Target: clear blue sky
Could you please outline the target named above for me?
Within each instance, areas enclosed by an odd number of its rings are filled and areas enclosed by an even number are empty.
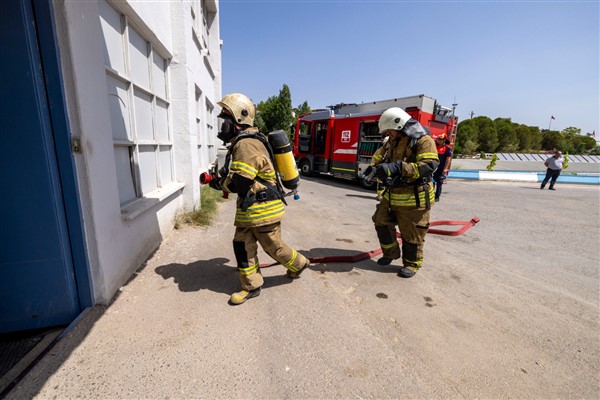
[[[467,119],[472,110],[475,116],[508,117],[514,122],[547,129],[553,115],[551,128],[560,130],[572,126],[582,129],[582,133],[595,131],[597,140],[600,135],[600,62],[599,1],[289,1],[250,1],[220,0],[220,32],[222,40],[223,93],[240,92],[247,94],[256,103],[278,94],[284,83],[290,87],[294,107],[307,100],[311,108],[320,108],[339,103],[357,103],[423,94],[436,98],[441,105],[450,106],[456,100],[459,120]]]

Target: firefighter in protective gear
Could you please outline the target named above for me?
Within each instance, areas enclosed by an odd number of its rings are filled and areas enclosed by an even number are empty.
[[[241,280],[241,291],[232,294],[229,301],[233,305],[241,304],[251,298],[258,296],[264,281],[261,274],[259,261],[257,255],[257,241],[267,254],[287,268],[287,276],[292,279],[298,278],[300,274],[310,263],[308,259],[284,242],[281,237],[281,223],[284,213],[284,204],[282,194],[278,189],[275,169],[266,146],[266,138],[254,126],[255,106],[246,95],[235,93],[226,96],[217,104],[223,108],[220,117],[223,121],[218,137],[223,141],[231,143],[226,158],[225,170],[220,172],[219,186],[224,190],[238,194],[235,221],[236,229],[233,240],[233,247]]]
[[[435,138],[436,148],[439,160],[439,166],[433,174],[433,181],[435,185],[435,202],[439,202],[442,192],[442,186],[445,182],[446,177],[450,168],[450,163],[452,155],[452,149],[448,144],[449,142],[445,133],[443,133]]]
[[[387,110],[381,116],[379,122],[380,132],[386,132],[389,137],[389,148],[384,158],[375,167],[375,176],[382,180],[387,186],[372,218],[383,253],[377,264],[387,265],[402,255],[403,266],[397,275],[404,278],[413,277],[422,264],[425,237],[429,227],[430,209],[434,202],[434,193],[431,178],[439,163],[435,143],[422,126],[402,109],[393,107]],[[402,240],[402,249],[400,249],[396,236],[396,225],[398,226]]]

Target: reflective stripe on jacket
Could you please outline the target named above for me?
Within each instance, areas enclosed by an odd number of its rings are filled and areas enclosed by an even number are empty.
[[[400,138],[390,142],[390,147],[385,162],[403,161],[402,168],[402,176],[406,183],[400,186],[390,188],[383,196],[388,200],[391,206],[402,207],[409,207],[414,208],[417,204],[415,196],[415,185],[410,183],[423,179],[422,178],[430,178],[439,164],[438,156],[435,143],[431,137],[427,135],[420,137],[412,148],[409,146],[411,139],[403,134]],[[427,185],[427,194],[422,184],[418,186],[417,190],[419,194],[419,208],[423,208],[427,205],[425,199],[427,195],[433,205],[434,195],[433,185],[430,181]]]
[[[250,137],[237,141],[230,149],[231,161],[229,167],[229,173],[223,184],[226,189],[231,184],[234,175],[238,174],[243,177],[254,181],[251,186],[249,191],[251,195],[268,188],[256,179],[257,177],[276,186],[276,173],[265,145],[258,139]],[[241,227],[253,227],[266,225],[281,221],[284,214],[284,203],[279,199],[252,203],[246,211],[242,211],[241,206],[247,193],[238,193],[235,221],[234,225]],[[253,133],[260,134],[256,128],[250,128],[241,133]]]

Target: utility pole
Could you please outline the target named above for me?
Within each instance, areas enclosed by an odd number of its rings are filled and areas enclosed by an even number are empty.
[[[474,113],[472,110],[470,113],[470,119],[472,119],[474,114]]]

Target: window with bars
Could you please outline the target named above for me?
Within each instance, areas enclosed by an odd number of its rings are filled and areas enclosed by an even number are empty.
[[[160,55],[148,40],[130,25],[126,15],[120,13],[109,5],[105,0],[99,2],[100,18],[105,45],[105,65],[107,88],[120,203],[124,205],[174,181],[173,164],[173,147],[169,116],[170,105],[167,86],[168,60]]]

